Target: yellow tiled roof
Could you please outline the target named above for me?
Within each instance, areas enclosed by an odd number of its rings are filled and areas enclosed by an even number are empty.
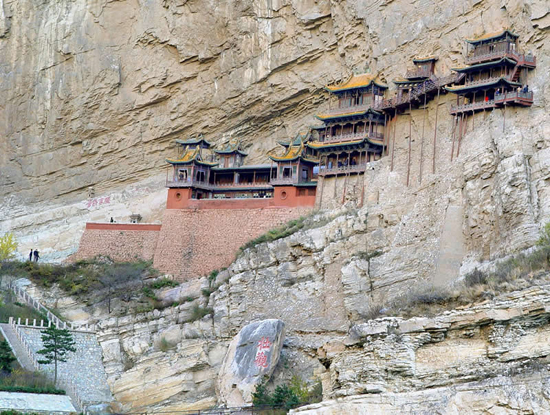
[[[515,37],[518,37],[508,29],[504,29],[500,31],[487,33],[478,37],[474,38],[466,39],[467,42],[472,43],[476,43],[481,41],[499,37],[503,35],[507,32],[511,35]]]
[[[413,62],[416,61],[424,61],[437,60],[438,58],[437,56],[433,55],[428,55],[430,56],[419,57],[415,57],[413,60]]]
[[[301,156],[304,148],[304,144],[301,140],[299,145],[289,145],[286,150],[286,151],[283,155],[279,156],[270,155],[270,158],[275,161],[293,160]]]
[[[362,74],[360,75],[355,75],[349,78],[346,82],[336,85],[326,86],[326,89],[332,92],[357,88],[363,87],[367,87],[373,83],[382,88],[387,88],[387,85],[378,79],[377,80],[377,75],[369,74]]]
[[[194,149],[186,149],[185,153],[183,155],[180,159],[167,159],[168,162],[175,163],[184,163],[192,161],[196,159],[196,158],[199,154],[199,147],[198,147]]]

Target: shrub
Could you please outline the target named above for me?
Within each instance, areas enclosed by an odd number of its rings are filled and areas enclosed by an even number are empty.
[[[192,310],[192,314],[188,322],[191,322],[199,320],[206,316],[206,315],[213,314],[213,309],[209,308],[203,308],[197,305],[195,306],[194,306]]]
[[[59,394],[65,394],[65,391],[55,388],[53,382],[48,379],[45,374],[38,372],[31,372],[21,368],[15,369],[10,373],[4,373],[0,374],[0,390],[10,392],[44,393]]]
[[[159,350],[163,352],[167,352],[171,347],[170,343],[163,337],[160,341],[159,344]]]
[[[471,272],[465,275],[464,279],[464,283],[467,287],[471,287],[477,285],[482,285],[487,283],[487,274],[475,268],[474,271]]]
[[[219,271],[217,270],[213,270],[209,275],[208,279],[211,285],[213,281],[214,282],[219,273]]]
[[[167,287],[175,287],[179,285],[179,283],[173,280],[167,278],[163,278],[152,282],[149,286],[150,288],[155,289],[161,289]]]
[[[7,261],[13,258],[18,245],[14,235],[10,232],[9,232],[0,237],[0,262]]]

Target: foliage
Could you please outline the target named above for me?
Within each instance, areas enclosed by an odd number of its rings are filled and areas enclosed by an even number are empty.
[[[0,391],[15,392],[40,393],[47,394],[65,394],[65,391],[55,388],[53,383],[47,377],[44,373],[27,371],[26,369],[18,368],[9,373],[4,373],[0,374]]]
[[[213,313],[213,309],[209,308],[203,308],[197,305],[195,305],[192,309],[192,313],[190,318],[187,322],[191,322],[199,320],[208,315]]]
[[[55,371],[54,384],[57,384],[57,370],[58,362],[66,362],[68,357],[68,353],[76,351],[74,340],[71,333],[66,329],[59,329],[53,326],[52,326],[42,331],[42,336],[41,336],[44,348],[37,352],[45,357],[37,362],[41,364],[49,364],[54,363],[55,367]]]
[[[155,281],[148,285],[152,289],[161,289],[167,287],[175,287],[179,285],[179,283],[173,280],[167,278],[163,278]]]
[[[266,383],[260,383],[253,394],[253,404],[256,406],[270,406],[283,407],[288,410],[302,404],[321,402],[322,398],[322,387],[320,382],[316,383],[310,392],[308,388],[307,383],[297,376],[293,376],[289,384],[281,384],[276,387],[272,394],[268,392]]]
[[[89,260],[83,260],[68,264],[46,264],[30,262],[23,262],[13,261],[0,263],[0,276],[5,275],[30,279],[42,288],[48,289],[56,284],[67,293],[90,305],[100,303],[107,305],[110,313],[112,298],[119,298],[127,303],[133,298],[143,296],[149,293],[140,291],[143,284],[143,280],[157,275],[157,271],[152,268],[152,263],[147,261],[127,262],[116,263],[105,257]],[[170,280],[162,279],[150,284],[154,287],[178,284]]]
[[[38,321],[43,320],[47,321],[47,317],[29,306],[12,300],[16,297],[10,293],[12,292],[5,292],[3,296],[3,301],[0,301],[0,323],[7,323],[10,317],[19,318],[23,321],[29,318],[29,321],[33,321],[35,319]]]
[[[145,296],[146,297],[155,300],[157,299],[156,295],[152,290],[150,287],[147,286],[142,288],[142,292]]]
[[[159,346],[158,345],[160,351],[164,352],[168,351],[171,347],[170,343],[164,337],[160,339]]]
[[[214,270],[209,274],[208,278],[211,285],[213,281],[214,282],[219,273],[219,270]]]
[[[0,262],[8,261],[13,258],[18,245],[18,244],[13,233],[9,232],[0,237]]]
[[[287,237],[301,230],[305,230],[317,228],[326,225],[331,220],[327,218],[321,219],[317,218],[317,212],[314,211],[306,216],[303,216],[298,219],[290,221],[280,227],[270,230],[266,233],[248,242],[240,248],[237,254],[237,257],[241,255],[245,250],[254,247],[259,244],[267,242],[271,242],[279,239]]]
[[[5,372],[11,372],[12,369],[11,364],[17,359],[13,355],[10,346],[6,340],[2,340],[0,343],[0,371]]]

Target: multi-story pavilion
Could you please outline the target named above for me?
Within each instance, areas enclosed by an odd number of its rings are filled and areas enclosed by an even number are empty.
[[[457,94],[457,103],[451,107],[451,114],[456,115],[472,113],[479,111],[489,110],[507,105],[531,106],[533,102],[533,94],[528,87],[528,70],[536,67],[536,58],[531,54],[526,54],[519,50],[518,36],[507,29],[496,33],[492,33],[473,39],[467,39],[469,53],[466,59],[468,66],[453,68],[451,70],[464,75],[461,83],[447,88],[448,91]]]
[[[316,151],[320,159],[319,174],[323,176],[341,174],[363,172],[366,162],[380,159],[384,146],[385,115],[376,109],[383,105],[383,99],[387,86],[373,75],[367,74],[353,76],[341,85],[327,86],[326,90],[330,92],[337,105],[325,113],[315,116],[325,124],[311,129],[311,139],[306,146]]]

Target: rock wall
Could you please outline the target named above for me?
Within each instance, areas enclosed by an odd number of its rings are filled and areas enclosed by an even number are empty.
[[[133,224],[110,224],[112,223],[100,224],[88,223],[80,241],[79,248],[72,259],[76,260],[95,257],[101,255],[108,256],[115,261],[134,261],[139,259],[148,261],[153,260],[153,256],[157,247],[158,236],[162,225]]]
[[[311,208],[268,208],[264,209],[210,209],[200,210],[184,209],[180,210],[170,209],[165,211],[154,257],[154,267],[162,272],[171,274],[180,280],[184,280],[207,274],[214,270],[229,266],[234,259],[239,248],[249,241],[274,228],[308,213]]]
[[[327,108],[327,97],[320,87],[328,82],[345,78],[354,69],[378,72],[388,81],[403,75],[405,62],[418,55],[438,54],[437,74],[448,74],[451,67],[463,64],[464,38],[511,26],[520,36],[521,49],[530,50],[538,57],[538,69],[530,74],[529,85],[535,93],[535,105],[530,109],[507,109],[505,130],[501,110],[476,116],[460,146],[460,157],[450,160],[453,138],[448,107],[451,95],[443,95],[440,99],[434,176],[431,170],[436,101],[429,102],[427,112],[414,108],[411,121],[410,190],[403,189],[408,167],[409,114],[401,114],[395,125],[394,171],[390,173],[388,160],[382,161],[365,184],[379,188],[381,206],[391,215],[397,214],[402,229],[401,217],[433,217],[422,208],[428,182],[445,182],[441,187],[464,207],[464,246],[468,259],[490,258],[531,244],[540,223],[549,219],[544,182],[548,127],[547,109],[549,52],[547,38],[550,16],[543,0],[390,2],[284,0],[241,2],[236,0],[207,7],[195,0],[176,2],[94,1],[37,2],[0,2],[0,50],[3,97],[0,125],[0,195],[0,231],[14,230],[21,241],[21,256],[30,248],[40,247],[54,260],[73,252],[84,224],[93,214],[80,203],[88,199],[87,188],[92,185],[102,198],[161,175],[164,157],[173,155],[173,139],[199,132],[218,145],[237,135],[243,139],[252,162],[260,161],[276,142],[315,122],[313,114]],[[145,206],[157,220],[165,200],[154,198],[130,206],[133,211]],[[152,195],[163,186],[161,180],[145,194]],[[340,203],[341,193],[334,193],[335,201],[325,206]],[[405,191],[405,204],[395,196]],[[111,212],[101,207],[103,217]],[[446,199],[445,192],[434,198]]]

